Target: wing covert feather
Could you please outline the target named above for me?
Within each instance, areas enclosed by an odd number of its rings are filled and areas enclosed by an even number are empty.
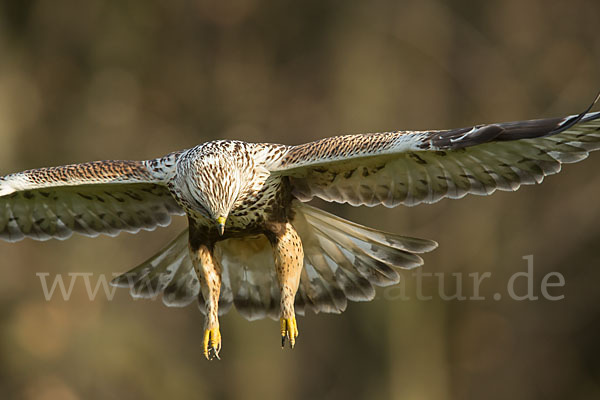
[[[35,169],[0,177],[0,240],[15,241],[28,237],[38,240],[46,240],[51,238],[66,239],[74,232],[89,236],[104,234],[113,236],[122,231],[134,233],[142,229],[151,230],[158,226],[166,226],[170,221],[171,215],[183,213],[164,184],[171,173],[178,153],[174,153],[159,159],[146,161],[100,161],[56,167]]]
[[[461,198],[467,194],[488,195],[497,190],[513,191],[525,184],[540,183],[545,176],[559,172],[563,163],[572,163],[585,159],[591,151],[600,149],[600,112],[588,113],[589,109],[582,114],[559,118],[484,125],[445,131],[413,132],[409,131],[333,137],[290,148],[279,165],[273,172],[289,176],[295,196],[303,202],[318,197],[328,201],[371,206],[382,204],[391,208],[400,204],[411,206],[422,203],[432,203],[444,198]]]

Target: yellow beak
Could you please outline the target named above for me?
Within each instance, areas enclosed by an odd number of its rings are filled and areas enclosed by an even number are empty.
[[[224,234],[226,219],[226,217],[218,217],[216,220],[218,228],[219,234],[222,236]]]

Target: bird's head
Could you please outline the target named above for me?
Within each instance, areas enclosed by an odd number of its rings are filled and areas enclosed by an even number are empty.
[[[194,163],[193,174],[196,185],[194,196],[198,203],[202,206],[203,210],[199,210],[204,216],[213,221],[219,233],[223,236],[228,216],[251,185],[254,174],[254,165],[251,159],[244,156],[241,152],[235,153],[226,149],[218,149],[218,150],[199,155]]]

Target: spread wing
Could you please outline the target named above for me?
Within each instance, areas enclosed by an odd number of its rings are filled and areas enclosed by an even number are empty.
[[[600,148],[600,112],[588,113],[591,107],[583,113],[569,117],[482,125],[467,128],[439,131],[406,131],[334,137],[291,147],[272,172],[289,176],[295,196],[305,202],[316,196],[328,201],[371,206],[382,204],[391,207],[401,204],[412,206],[421,203],[432,203],[446,197],[459,199],[469,193],[487,195],[497,190],[514,191],[524,184],[540,183],[545,176],[559,172],[563,163],[577,162],[587,157],[590,151]]]
[[[174,153],[159,159],[147,161],[100,161],[56,167],[35,169],[0,177],[0,238],[9,241],[17,241],[27,237],[39,240],[54,238],[67,239],[74,231],[89,236],[104,234],[113,236],[122,231],[135,233],[141,229],[151,230],[158,226],[166,226],[170,221],[170,214],[183,214],[165,185],[166,180],[172,172],[178,153]]]

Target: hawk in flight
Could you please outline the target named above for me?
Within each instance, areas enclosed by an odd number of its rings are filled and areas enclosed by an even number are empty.
[[[438,243],[375,230],[344,220],[304,203],[315,197],[334,202],[371,206],[383,204],[388,207],[435,202],[443,198],[461,198],[467,194],[488,195],[497,190],[514,191],[524,184],[540,183],[545,176],[559,172],[562,164],[584,160],[590,151],[600,148],[600,112],[590,113],[591,107],[581,114],[559,118],[479,125],[461,129],[426,131],[402,131],[332,137],[296,146],[224,140],[213,141],[147,161],[101,161],[24,171],[0,177],[0,238],[13,242],[28,237],[39,240],[68,238],[74,231],[88,236],[114,235],[124,231],[133,233],[169,224],[171,215],[185,215],[190,226],[156,255],[111,283],[129,288],[133,297],[152,297],[162,293],[165,305],[183,307],[198,299],[204,318],[203,354],[210,359],[220,356],[221,340],[218,316],[227,312],[232,305],[249,320],[266,317],[279,318],[282,341],[294,346],[298,332],[295,315],[308,311],[341,313],[349,301],[370,301],[375,295],[374,286],[392,285],[400,281],[396,268],[414,268],[424,263],[419,254],[433,250]]]

